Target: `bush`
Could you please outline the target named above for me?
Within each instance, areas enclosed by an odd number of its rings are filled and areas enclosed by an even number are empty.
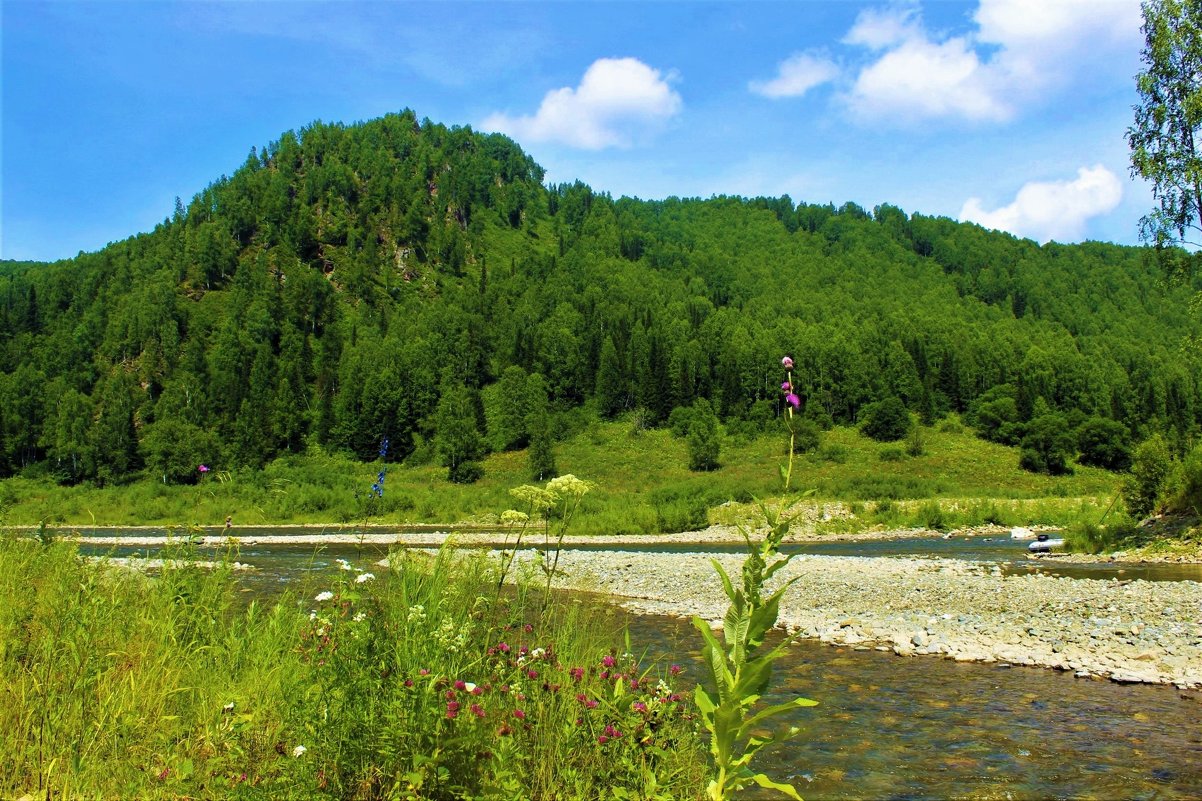
[[[1156,434],[1138,445],[1133,454],[1130,474],[1123,482],[1120,491],[1129,514],[1136,518],[1143,518],[1154,511],[1172,465],[1172,460],[1166,443],[1162,435]]]
[[[1202,514],[1202,444],[1193,448],[1182,461],[1173,466],[1165,483],[1163,494],[1167,511],[1197,515]]]
[[[895,447],[888,447],[882,449],[879,453],[879,459],[884,462],[899,462],[903,460],[905,456],[905,452],[901,448]]]
[[[452,482],[460,484],[472,484],[479,480],[484,474],[483,466],[479,463],[474,461],[462,461],[449,469],[448,478]]]
[[[718,419],[708,401],[699,398],[693,406],[687,429],[687,444],[689,456],[689,469],[696,471],[712,471],[719,466],[718,460],[721,446],[721,433]]]
[[[1091,465],[1115,471],[1127,470],[1131,462],[1131,452],[1127,428],[1116,421],[1098,417],[1093,417],[1085,421],[1078,432],[1079,461],[1083,464]]]
[[[668,427],[673,437],[680,438],[684,438],[688,432],[689,425],[692,419],[693,413],[691,408],[678,406],[673,409],[668,418]]]
[[[814,420],[804,418],[793,422],[794,440],[794,453],[799,454],[817,451],[820,447],[822,429]]]
[[[950,519],[937,501],[928,501],[920,506],[916,511],[914,518],[915,524],[928,529],[938,531],[943,531],[950,528]]]
[[[917,457],[923,455],[926,451],[926,443],[920,426],[914,425],[906,439],[906,454],[912,457]]]
[[[1046,413],[1030,421],[1027,427],[1027,432],[1021,442],[1020,466],[1028,471],[1059,475],[1069,473],[1068,461],[1072,456],[1075,443],[1063,415],[1056,413]]]
[[[905,438],[909,432],[912,424],[909,412],[902,401],[896,397],[891,397],[864,407],[861,414],[861,430],[866,436],[879,441],[896,441]]]

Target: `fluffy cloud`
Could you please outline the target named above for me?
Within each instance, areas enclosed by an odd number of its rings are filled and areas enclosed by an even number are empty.
[[[873,58],[861,69],[845,99],[856,116],[868,119],[960,118],[974,121],[1011,119],[1021,107],[1089,70],[1126,68],[1116,55],[1138,52],[1140,16],[1139,0],[981,0],[973,19],[975,27],[964,35],[950,36],[928,32],[915,5],[896,5],[862,11],[843,42],[873,50]]]
[[[838,75],[838,68],[833,62],[823,56],[809,53],[801,53],[791,56],[779,65],[777,76],[770,81],[751,81],[748,88],[753,92],[769,98],[797,97],[803,95],[812,88],[832,80]]]
[[[1087,221],[1091,218],[1112,211],[1121,200],[1122,186],[1116,175],[1100,164],[1090,168],[1081,167],[1075,180],[1043,182],[1029,182],[1020,189],[1012,203],[992,211],[984,210],[979,198],[971,198],[965,202],[959,216],[961,220],[975,222],[985,227],[999,229],[1043,242],[1054,240],[1064,242],[1078,241],[1083,238]]]
[[[597,150],[612,147],[629,147],[640,137],[657,128],[680,111],[683,102],[662,73],[634,58],[606,59],[596,60],[585,73],[577,88],[565,87],[547,92],[535,114],[515,117],[500,113],[491,115],[481,123],[482,128],[506,133],[523,142],[557,142],[584,149]]]

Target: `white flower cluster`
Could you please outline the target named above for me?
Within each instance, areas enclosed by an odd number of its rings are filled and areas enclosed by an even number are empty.
[[[409,607],[407,615],[407,622],[411,624],[424,622],[427,618],[423,605],[416,605]]]
[[[355,579],[355,584],[362,584],[375,579],[374,573],[366,572],[358,575]]]
[[[451,618],[446,618],[435,633],[435,640],[441,648],[450,653],[458,652],[466,646],[467,635],[466,631],[458,628]]]
[[[315,596],[315,601],[319,602],[323,602],[331,600],[335,597],[332,591],[322,591]]]

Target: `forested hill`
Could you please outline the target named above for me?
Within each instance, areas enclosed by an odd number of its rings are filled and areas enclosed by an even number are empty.
[[[190,480],[201,461],[216,468],[255,464],[315,444],[375,459],[382,436],[391,438],[390,460],[435,448],[451,462],[525,444],[546,405],[552,431],[578,407],[609,417],[639,407],[653,424],[704,396],[730,427],[767,426],[780,409],[781,354],[793,354],[804,413],[819,422],[853,422],[865,404],[895,396],[930,422],[949,411],[964,412],[990,437],[1015,439],[1032,418],[1060,413],[1070,427],[1095,417],[1117,421],[1135,438],[1160,430],[1181,442],[1199,423],[1200,361],[1182,342],[1191,333],[1186,286],[1167,286],[1142,250],[1098,243],[1048,246],[894,208],[795,204],[789,199],[617,200],[579,183],[545,188],[542,169],[509,139],[431,123],[406,112],[355,126],[314,124],[250,155],[241,169],[209,186],[153,231],[53,265],[0,263],[0,475],[43,469],[66,481],[119,479],[145,468],[174,480]]]

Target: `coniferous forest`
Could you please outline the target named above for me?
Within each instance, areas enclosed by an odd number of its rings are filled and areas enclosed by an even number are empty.
[[[486,452],[547,445],[580,409],[607,418],[635,410],[648,425],[666,424],[676,408],[712,408],[727,429],[756,434],[781,413],[780,354],[792,354],[801,413],[817,427],[853,423],[899,404],[928,423],[956,411],[986,439],[1023,446],[1025,467],[1053,472],[1064,464],[1039,446],[1052,440],[1084,462],[1122,469],[1132,444],[1157,432],[1181,451],[1202,416],[1202,360],[1192,343],[1191,279],[1168,281],[1154,251],[1099,243],[1047,245],[889,206],[811,205],[788,198],[619,199],[580,183],[545,186],[543,170],[510,139],[432,123],[407,111],[358,125],[314,123],[250,154],[242,166],[184,203],[152,231],[55,264],[0,262],[0,475],[51,475],[63,483],[115,483],[143,474],[179,484],[197,480],[197,466],[254,467],[314,445],[375,460],[386,436],[389,461],[439,458],[453,480],[472,481]]]

